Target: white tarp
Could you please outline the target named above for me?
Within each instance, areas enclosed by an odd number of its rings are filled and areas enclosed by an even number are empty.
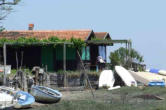
[[[6,65],[5,70],[5,74],[10,74],[11,72],[11,65]],[[4,71],[4,65],[0,65],[0,73],[3,73]]]

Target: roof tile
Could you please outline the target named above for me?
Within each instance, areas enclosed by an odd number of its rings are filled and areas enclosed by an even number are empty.
[[[0,33],[0,38],[4,38],[3,37],[11,39],[16,39],[20,37],[27,37],[25,38],[31,37],[35,37],[39,39],[46,39],[50,37],[55,36],[61,39],[69,39],[73,37],[75,38],[79,38],[83,40],[86,40],[89,36],[92,31],[93,30],[42,30],[44,31],[40,30],[31,30],[23,31],[20,30],[16,31],[4,31]]]

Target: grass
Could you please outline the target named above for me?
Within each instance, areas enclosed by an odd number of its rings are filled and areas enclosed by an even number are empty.
[[[123,87],[121,88],[116,90],[110,91],[102,89],[98,90],[97,90],[94,92],[95,96],[94,100],[91,95],[90,91],[76,91],[70,92],[72,91],[63,92],[63,97],[61,101],[59,103],[47,105],[36,108],[32,108],[31,110],[166,110],[166,88],[154,87],[146,87],[142,89],[133,87],[129,88],[130,87]],[[157,95],[163,98],[165,98],[164,100],[146,99],[136,98],[133,96],[142,95],[144,94],[148,94]]]

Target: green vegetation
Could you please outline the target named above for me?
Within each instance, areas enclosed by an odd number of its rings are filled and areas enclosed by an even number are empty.
[[[118,49],[113,52],[111,52],[110,58],[112,67],[114,67],[116,65],[121,65],[127,68],[130,62],[130,60],[134,61],[134,60],[140,63],[145,61],[143,59],[143,56],[140,55],[136,50],[132,49],[131,48],[131,52],[125,48],[122,47]]]
[[[11,74],[8,74],[8,77],[14,77],[16,75],[17,71],[16,69],[11,69]],[[26,68],[27,69],[22,69],[26,74],[31,75],[32,75],[32,71],[30,69]]]
[[[50,37],[47,39],[41,39],[43,40],[38,39],[35,37],[31,37],[27,38],[23,37],[19,37],[18,39],[12,40],[14,39],[1,38],[0,41],[0,46],[2,47],[4,43],[11,44],[9,45],[22,46],[23,46],[40,45],[38,46],[42,45],[40,46],[47,45],[51,45],[51,44],[55,46],[58,44],[59,44],[63,43],[62,44],[66,42],[69,43],[73,43],[73,45],[72,46],[77,49],[80,50],[81,50],[84,45],[85,47],[85,42],[79,38],[78,39],[76,38],[71,38],[70,40],[62,39],[57,38],[59,37],[53,36],[51,37]]]
[[[22,0],[0,0],[0,22],[1,24],[1,20],[5,19],[5,18],[13,9],[12,5],[13,6],[16,5]],[[4,30],[4,27],[0,25],[0,32]]]
[[[165,98],[164,100],[149,99],[137,98],[136,96],[148,94],[155,95],[157,95],[161,97],[166,98],[166,90],[165,88],[157,87],[146,87],[142,89],[133,87],[123,87],[121,88],[116,90],[110,91],[102,89],[101,90],[97,90],[94,92],[95,96],[94,100],[91,95],[90,91],[85,91],[79,92],[77,91],[73,92],[68,91],[67,93],[63,92],[63,96],[64,96],[61,101],[55,104],[47,105],[36,108],[29,109],[32,110],[165,110],[166,108],[166,102]]]

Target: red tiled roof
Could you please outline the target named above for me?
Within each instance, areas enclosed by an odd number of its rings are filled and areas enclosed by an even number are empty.
[[[21,30],[17,31],[4,31],[0,33],[0,38],[3,38],[16,39],[19,37],[35,37],[39,39],[46,39],[50,37],[55,36],[61,39],[69,39],[73,37],[75,38],[79,38],[83,40],[87,40],[90,35],[92,31],[93,30],[47,30],[49,31],[43,30],[44,31],[40,30],[35,30],[29,31],[31,30],[24,31],[20,31]]]
[[[95,35],[97,39],[105,39],[107,36],[108,35],[110,34],[106,32],[95,32]],[[110,36],[109,35],[109,37],[110,37]]]

